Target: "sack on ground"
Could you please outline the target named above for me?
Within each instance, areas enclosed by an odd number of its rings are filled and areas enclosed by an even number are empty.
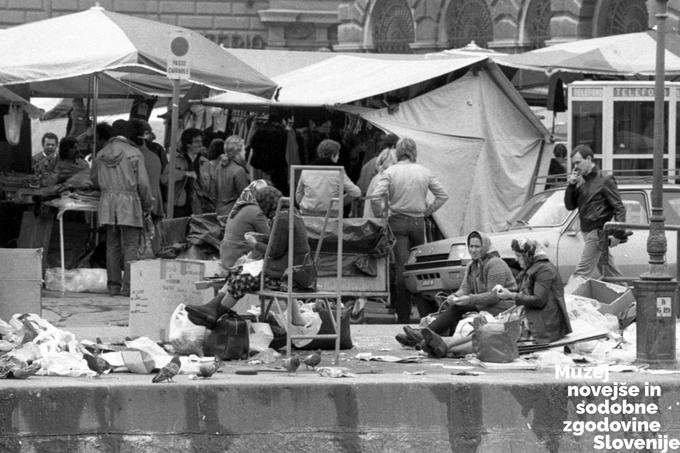
[[[213,356],[221,360],[243,360],[248,358],[249,354],[249,334],[247,321],[233,311],[229,311],[218,319],[216,323],[216,327],[208,332],[205,338],[203,350],[206,356]]]
[[[206,327],[194,324],[189,318],[185,304],[179,304],[173,313],[169,325],[169,341],[177,353],[183,355],[195,354],[201,356],[203,355],[203,344],[206,334]]]
[[[495,362],[502,363],[511,362],[519,357],[517,343],[522,329],[523,307],[519,306],[511,309],[498,315],[493,321],[488,321],[487,317],[482,313],[473,320],[474,331],[472,343],[474,352],[479,360],[486,362]]]

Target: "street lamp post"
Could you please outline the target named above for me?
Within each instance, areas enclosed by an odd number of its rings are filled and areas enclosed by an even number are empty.
[[[647,248],[649,256],[649,271],[640,276],[640,279],[634,282],[634,291],[637,302],[637,361],[659,367],[674,367],[676,362],[675,355],[675,322],[676,318],[675,295],[677,284],[668,273],[665,259],[667,248],[663,208],[663,158],[665,138],[664,115],[665,89],[664,85],[665,75],[664,55],[665,51],[665,24],[667,16],[667,0],[657,0],[655,17],[657,30],[655,84],[654,135],[652,210]]]

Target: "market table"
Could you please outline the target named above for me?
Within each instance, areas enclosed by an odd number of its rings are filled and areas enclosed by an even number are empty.
[[[63,217],[66,211],[71,211],[96,212],[98,208],[99,202],[98,198],[92,197],[75,198],[70,196],[63,196],[58,199],[48,201],[43,204],[54,207],[58,209],[57,218],[59,222],[60,244],[61,281],[63,294],[65,291],[65,265],[64,238]],[[90,226],[94,229],[94,215],[90,220]]]

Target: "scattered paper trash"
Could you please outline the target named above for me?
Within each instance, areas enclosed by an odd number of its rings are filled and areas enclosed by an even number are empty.
[[[343,368],[333,367],[317,367],[316,369],[320,376],[323,377],[339,378],[346,377],[355,377],[356,375],[347,371],[347,370]]]

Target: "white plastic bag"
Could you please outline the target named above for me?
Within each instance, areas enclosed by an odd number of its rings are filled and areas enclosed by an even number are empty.
[[[47,268],[45,275],[45,283],[48,290],[58,291],[75,292],[107,293],[107,274],[106,269],[92,268],[80,268],[65,271],[64,278],[64,284],[62,287],[61,268]]]
[[[269,345],[274,337],[271,327],[269,323],[255,322],[249,322],[249,347],[251,352],[263,352],[269,349]]]
[[[192,354],[203,355],[203,343],[206,333],[206,327],[202,326],[197,326],[190,321],[184,304],[179,304],[176,308],[170,320],[168,337],[171,344],[177,353],[184,355]]]

